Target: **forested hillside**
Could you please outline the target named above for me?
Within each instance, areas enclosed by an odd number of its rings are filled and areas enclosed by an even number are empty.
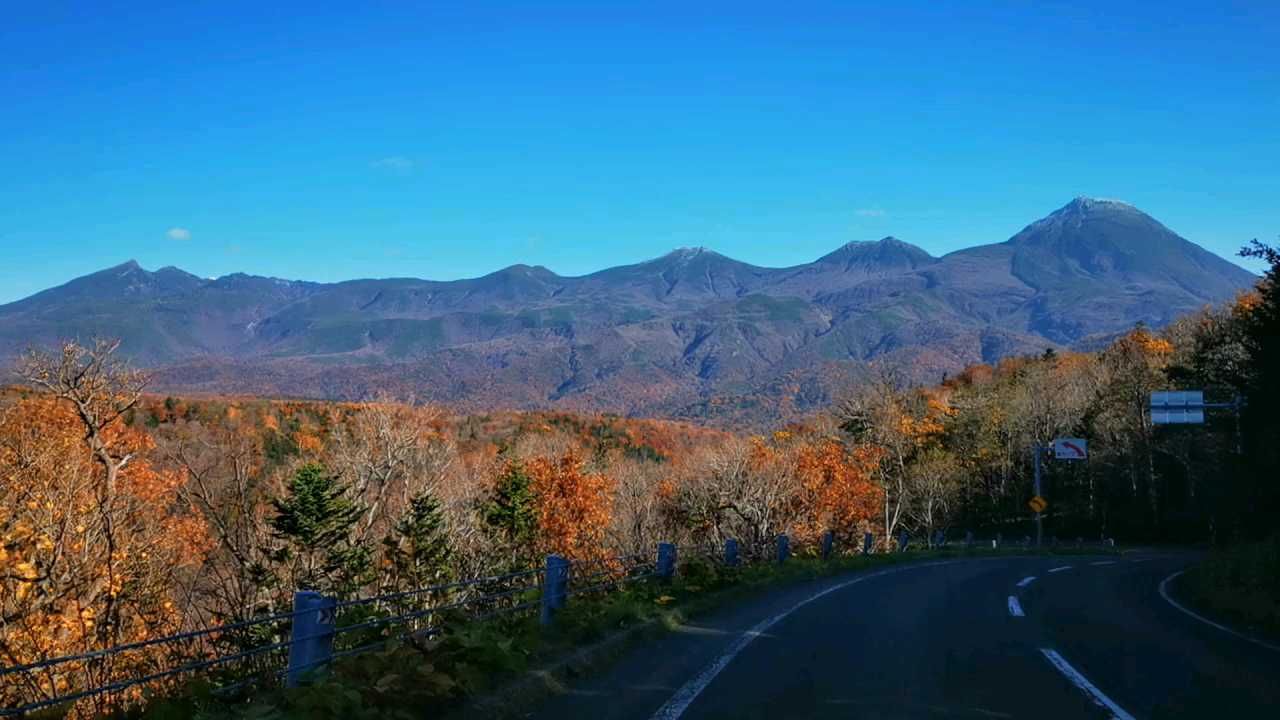
[[[683,248],[653,260],[568,278],[541,267],[513,265],[482,277],[448,282],[403,278],[321,284],[235,274],[206,280],[172,267],[150,272],[130,261],[0,307],[0,372],[28,346],[105,336],[124,340],[120,353],[138,366],[155,369],[153,387],[168,392],[368,400],[388,391],[473,412],[516,408],[685,418],[758,431],[826,407],[867,363],[894,364],[912,382],[932,382],[967,365],[1052,349],[1093,349],[1141,322],[1155,329],[1206,304],[1224,302],[1257,281],[1250,273],[1186,240],[1135,207],[1116,201],[1077,198],[1006,240],[937,256],[895,238],[847,244],[811,262],[787,268],[758,267],[703,248]]]

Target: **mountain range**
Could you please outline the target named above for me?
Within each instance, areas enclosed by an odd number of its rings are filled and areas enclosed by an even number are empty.
[[[896,238],[847,244],[810,263],[786,268],[756,267],[703,248],[682,248],[654,260],[567,278],[540,266],[514,265],[479,278],[443,282],[405,278],[316,283],[235,274],[207,280],[170,266],[150,273],[132,261],[0,307],[0,367],[30,345],[48,345],[65,338],[115,337],[134,363],[154,369],[156,387],[162,390],[355,399],[383,393],[444,402],[466,410],[543,407],[759,422],[821,406],[866,362],[879,361],[904,367],[916,378],[928,381],[972,363],[1055,348],[1088,347],[1142,322],[1157,327],[1186,312],[1227,299],[1258,280],[1254,275],[1182,238],[1145,213],[1119,201],[1078,198],[1001,243],[973,247],[938,257]]]

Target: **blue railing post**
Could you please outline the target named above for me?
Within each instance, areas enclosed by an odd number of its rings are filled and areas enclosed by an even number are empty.
[[[326,664],[332,656],[336,608],[336,600],[311,591],[299,591],[294,594],[294,615],[292,625],[287,680],[287,687],[297,687],[306,674]]]
[[[899,552],[904,552],[907,550],[909,542],[909,537],[907,532],[904,530],[900,532],[899,539]]]
[[[992,542],[992,549],[998,549],[1002,541],[1002,533],[997,532]]]
[[[675,572],[677,552],[675,544],[669,543],[659,543],[657,550],[657,558],[656,569],[658,577],[663,580],[669,580],[673,578]]]
[[[736,539],[729,538],[725,541],[724,554],[724,564],[728,567],[735,567],[739,564],[738,549],[738,543]]]
[[[833,531],[828,531],[823,534],[821,544],[821,556],[823,560],[829,559],[833,549]]]
[[[553,621],[555,613],[564,606],[567,595],[567,588],[570,566],[568,560],[558,555],[548,555],[546,558],[542,592],[541,615],[541,623],[546,626]]]
[[[781,534],[777,536],[777,558],[778,562],[785,562],[788,558],[790,554],[789,547],[789,537],[785,534]]]
[[[965,540],[965,545],[966,549],[971,549],[974,544],[974,534],[972,530],[966,531]]]
[[[864,532],[863,554],[866,555],[872,554],[874,547],[874,535],[870,532]]]

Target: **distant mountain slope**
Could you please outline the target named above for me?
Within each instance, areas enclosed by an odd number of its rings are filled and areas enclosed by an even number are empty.
[[[960,250],[940,258],[894,238],[848,244],[810,263],[788,268],[759,268],[702,248],[683,248],[651,261],[565,278],[545,268],[515,265],[478,278],[446,282],[406,278],[321,284],[237,275],[207,281],[171,267],[149,273],[132,261],[0,307],[0,365],[30,344],[47,345],[65,337],[118,336],[136,362],[156,369],[165,389],[355,398],[386,390],[449,402],[471,408],[556,406],[639,414],[700,415],[731,404],[734,417],[770,411],[770,403],[785,401],[801,409],[824,403],[853,366],[876,358],[901,364],[924,380],[977,361],[1080,343],[1127,329],[1139,320],[1155,327],[1207,303],[1225,300],[1257,279],[1251,274],[1187,241],[1139,210],[1121,202],[1079,198],[1001,243]]]

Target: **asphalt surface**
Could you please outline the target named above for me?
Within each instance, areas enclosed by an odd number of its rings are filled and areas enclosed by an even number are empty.
[[[594,720],[702,720],[714,718],[1214,718],[1280,718],[1280,652],[1239,639],[1184,614],[1160,597],[1160,581],[1189,564],[1193,556],[1139,553],[1115,557],[993,558],[898,566],[874,573],[815,581],[732,607],[633,651],[606,672],[575,685],[528,716],[540,720],[587,718]]]

